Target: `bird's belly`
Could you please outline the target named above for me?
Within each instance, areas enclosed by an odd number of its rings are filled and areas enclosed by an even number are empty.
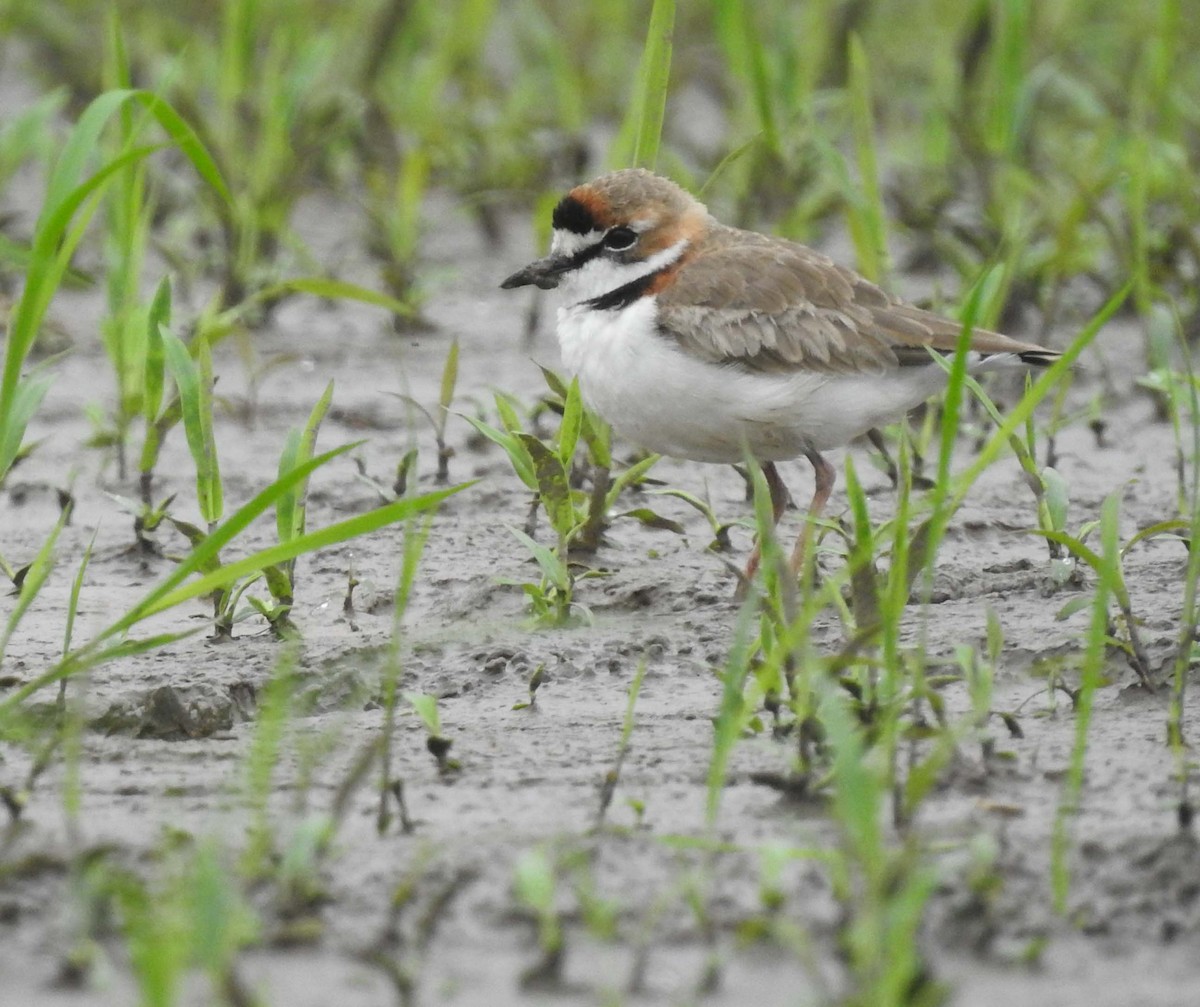
[[[894,421],[939,388],[945,379],[939,368],[909,368],[877,374],[849,375],[799,371],[771,373],[715,364],[687,354],[656,330],[654,300],[645,297],[619,312],[603,312],[577,307],[559,309],[558,334],[566,367],[578,376],[584,400],[622,436],[648,450],[697,461],[736,462],[748,451],[758,459],[780,461],[842,445],[874,426]]]

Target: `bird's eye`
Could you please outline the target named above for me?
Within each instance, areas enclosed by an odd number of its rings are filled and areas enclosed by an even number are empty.
[[[603,245],[609,250],[622,250],[630,248],[636,241],[638,236],[636,232],[627,227],[615,227],[607,232],[603,239]]]

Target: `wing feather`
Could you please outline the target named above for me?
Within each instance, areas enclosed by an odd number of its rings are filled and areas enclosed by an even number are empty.
[[[764,371],[804,369],[836,373],[878,372],[931,363],[925,348],[951,353],[956,348],[961,324],[897,300],[872,283],[805,246],[714,223],[698,253],[685,258],[658,297],[660,328],[686,351],[704,359]],[[970,348],[982,354],[1028,354],[1027,362],[1046,363],[1057,354],[988,330],[974,330]]]

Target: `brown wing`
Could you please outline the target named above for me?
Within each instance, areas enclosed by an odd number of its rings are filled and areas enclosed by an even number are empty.
[[[685,260],[658,298],[660,327],[690,353],[715,362],[737,363],[753,369],[775,371],[799,368],[831,372],[876,372],[931,363],[926,347],[952,353],[961,332],[961,324],[896,300],[872,283],[803,245],[719,225],[709,231],[701,251]],[[1026,354],[1028,363],[1047,363],[1058,354],[987,330],[974,330],[971,345],[977,352]]]

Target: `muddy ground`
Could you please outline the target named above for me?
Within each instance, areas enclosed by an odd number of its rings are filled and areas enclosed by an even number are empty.
[[[744,942],[738,934],[762,914],[758,849],[774,844],[809,850],[837,842],[822,806],[792,802],[750,780],[751,771],[786,768],[788,749],[763,737],[736,748],[717,833],[732,849],[711,862],[712,933],[699,926],[682,893],[708,860],[678,837],[704,836],[705,782],[722,667],[735,621],[731,576],[711,551],[707,522],[679,500],[654,505],[686,527],[686,537],[618,522],[594,562],[610,575],[579,585],[593,625],[554,631],[530,629],[522,593],[499,580],[535,576],[508,528],[523,526],[529,498],[498,449],[472,446],[465,421],[451,419],[452,478],[480,482],[446,503],[435,522],[404,623],[404,688],[434,694],[462,772],[440,777],[415,717],[403,716],[394,753],[415,829],[378,836],[374,787],[357,790],[328,863],[316,939],[301,942],[265,901],[266,939],[243,959],[243,978],[271,1004],[387,1004],[396,994],[384,971],[365,960],[373,948],[414,971],[421,1003],[610,1002],[642,974],[633,1002],[783,1005],[820,1002],[839,990],[834,944],[838,913],[820,864],[797,858],[784,868],[782,917],[800,928],[817,970],[776,941]],[[914,638],[922,619],[932,655],[951,659],[957,643],[980,643],[991,606],[1005,632],[995,707],[1018,711],[1024,738],[998,738],[1003,756],[984,766],[977,748],[966,747],[918,820],[941,876],[923,936],[927,958],[960,1005],[1179,1005],[1200,1003],[1200,855],[1176,822],[1177,779],[1164,740],[1167,698],[1147,695],[1118,658],[1097,700],[1082,808],[1075,818],[1070,919],[1050,909],[1049,839],[1076,725],[1067,703],[1044,694],[1044,664],[1077,652],[1088,613],[1055,621],[1071,591],[1048,595],[1044,546],[1022,531],[1035,523],[1033,504],[1010,459],[985,474],[954,521],[938,562],[935,605],[910,613]],[[531,402],[543,386],[534,360],[558,364],[547,310],[531,346],[522,337],[528,298],[499,292],[497,282],[531,253],[526,220],[513,217],[504,249],[490,250],[458,207],[438,201],[430,209],[430,331],[397,335],[378,311],[298,300],[285,304],[253,342],[257,359],[293,358],[261,381],[253,425],[230,408],[216,432],[231,507],[267,481],[288,428],[300,424],[330,377],[337,388],[322,447],[366,437],[359,455],[369,474],[384,483],[413,442],[431,471],[432,436],[393,393],[432,403],[449,340],[460,338],[462,407],[498,388]],[[229,644],[193,637],[161,652],[102,668],[87,685],[81,842],[151,874],[167,833],[218,837],[235,849],[250,819],[241,797],[258,696],[282,650],[254,619]],[[61,541],[64,563],[21,628],[3,668],[7,687],[35,675],[60,652],[70,575],[90,536],[97,536],[75,636],[81,641],[132,605],[171,565],[131,553],[132,525],[108,494],[136,495],[105,451],[82,448],[91,432],[83,407],[111,404],[109,374],[95,331],[101,295],[76,291],[56,301],[55,315],[75,341],[29,434],[45,441],[0,494],[3,553],[13,562],[30,559],[57,516],[56,490],[72,481],[78,508]],[[312,707],[295,725],[271,800],[282,840],[310,814],[328,809],[360,748],[382,727],[377,695],[402,537],[394,529],[302,561],[296,620],[304,636],[300,672]],[[6,851],[0,890],[0,1002],[7,1004],[130,1004],[136,996],[115,942],[82,990],[62,981],[63,961],[79,930],[61,802],[62,771],[53,767],[39,782]],[[1081,422],[1061,434],[1059,466],[1071,487],[1073,527],[1096,516],[1106,494],[1121,493],[1123,535],[1175,513],[1172,433],[1131,385],[1143,352],[1137,328],[1119,320],[1102,333],[1073,399],[1105,392],[1104,444]],[[511,885],[517,857],[534,848],[587,853],[597,890],[618,907],[615,938],[600,942],[570,913],[563,985],[531,992],[520,980],[539,958],[533,925],[519,913]],[[1181,602],[1185,550],[1167,541],[1133,551],[1128,581],[1152,662],[1170,659]],[[321,260],[344,277],[370,282],[372,267],[356,257],[355,206],[309,202],[299,225]],[[310,528],[362,511],[378,499],[345,457],[314,477]],[[748,517],[740,479],[731,470],[664,460],[654,475],[709,499],[722,518]],[[647,666],[628,758],[603,832],[593,832],[601,783],[616,754],[629,685],[640,660]],[[171,436],[156,491],[178,494],[180,516],[195,520],[193,479],[181,436]],[[219,353],[220,390],[234,408],[247,403],[246,369],[231,346]],[[405,877],[418,878],[416,902],[388,939],[390,895]],[[893,505],[887,480],[854,448],[879,518]],[[983,898],[972,891],[972,866],[992,856],[1003,885]],[[515,710],[534,667],[548,673],[535,710]],[[2,782],[21,781],[28,757],[13,748],[0,754]],[[798,462],[784,474],[801,498],[812,474]],[[342,608],[349,570],[360,580],[353,619]],[[437,920],[423,954],[412,950],[422,917]],[[841,631],[826,618],[819,643],[836,648]],[[153,627],[183,628],[201,605]],[[906,291],[930,290],[930,277],[906,277]],[[751,537],[739,528],[733,536],[741,560]],[[949,688],[951,708],[966,708],[963,690]],[[207,1002],[207,987],[197,979],[190,1002]],[[264,526],[238,548],[270,541]],[[564,880],[563,909],[579,905]]]

